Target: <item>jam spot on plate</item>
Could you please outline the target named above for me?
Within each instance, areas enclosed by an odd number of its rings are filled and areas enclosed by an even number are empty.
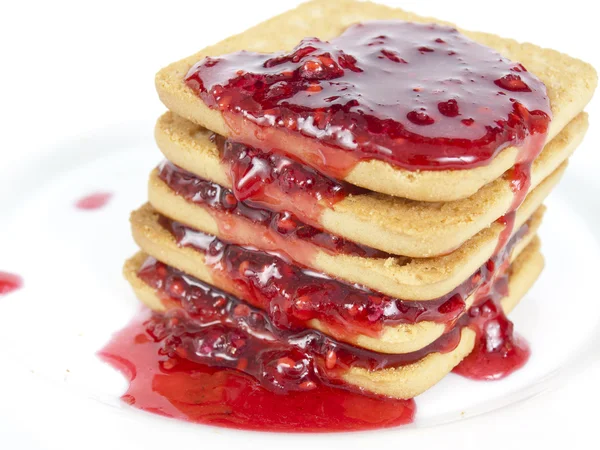
[[[113,193],[103,192],[97,192],[85,196],[76,201],[75,206],[77,209],[84,210],[95,210],[103,208],[109,201],[112,197]]]

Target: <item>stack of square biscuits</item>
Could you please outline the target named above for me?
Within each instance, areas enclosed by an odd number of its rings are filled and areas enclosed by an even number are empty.
[[[339,2],[313,1],[162,69],[156,79],[158,94],[170,111],[159,118],[155,131],[156,141],[166,160],[150,174],[148,203],[131,214],[132,234],[142,251],[125,263],[125,274],[141,301],[157,312],[182,306],[172,299],[191,286],[203,286],[238,298],[252,310],[264,310],[272,326],[293,334],[313,330],[376,360],[401,360],[405,363],[376,367],[357,364],[332,371],[332,377],[362,391],[400,398],[413,398],[443,378],[474,349],[478,335],[463,319],[502,276],[508,284],[500,303],[506,314],[512,310],[536,280],[544,265],[537,233],[544,211],[542,203],[561,178],[569,158],[582,140],[589,124],[583,110],[595,90],[596,74],[588,64],[557,52],[487,34],[460,31],[471,39],[521,63],[546,85],[552,116],[544,148],[532,163],[527,195],[506,224],[515,196],[511,168],[518,163],[518,150],[508,146],[488,164],[463,170],[407,170],[376,160],[359,162],[342,180],[323,175],[296,158],[239,144],[220,111],[211,108],[184,83],[191,67],[204,58],[245,50],[258,52],[289,51],[308,35],[327,40],[339,35],[351,24],[373,20],[399,20],[423,23],[441,22],[379,5],[344,0]],[[152,284],[139,275],[145,268],[158,263],[181,275],[185,286]],[[320,199],[290,185],[308,179],[313,184],[324,184],[342,194]],[[260,199],[241,186],[251,170],[255,192],[261,191]],[[326,374],[332,362],[327,358],[321,363]],[[239,175],[240,161],[245,158],[244,172]],[[264,172],[265,160],[275,167]],[[452,332],[456,339],[448,345]]]

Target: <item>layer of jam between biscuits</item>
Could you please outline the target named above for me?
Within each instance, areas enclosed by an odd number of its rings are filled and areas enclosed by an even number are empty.
[[[380,336],[385,327],[429,321],[443,324],[450,329],[459,317],[466,311],[468,298],[480,287],[490,282],[503,264],[507,264],[513,248],[528,231],[528,224],[523,225],[502,250],[497,252],[474,273],[446,295],[436,299],[424,301],[403,300],[385,295],[363,286],[348,283],[298,266],[280,256],[226,242],[214,236],[190,228],[162,216],[158,222],[171,234],[180,246],[192,248],[201,254],[215,284],[227,286],[228,290],[252,305],[265,311],[275,326],[282,329],[301,330],[311,326],[312,321],[316,320],[338,339],[353,342],[357,334],[375,337]]]
[[[530,354],[527,345],[513,334],[512,324],[503,313],[500,301],[507,293],[508,272],[506,263],[493,281],[482,287],[476,302],[448,332],[421,350],[405,354],[381,354],[340,342],[316,330],[290,330],[277,327],[263,310],[251,306],[228,294],[149,257],[138,271],[138,277],[156,292],[167,312],[155,313],[134,322],[117,336],[101,353],[101,357],[121,370],[131,381],[123,400],[144,410],[191,421],[233,427],[279,431],[336,431],[378,428],[409,423],[415,414],[414,401],[376,395],[345,381],[344,374],[356,368],[374,371],[398,368],[418,362],[430,354],[451,352],[458,346],[463,327],[469,327],[477,333],[477,344],[472,354],[455,369],[457,373],[476,379],[498,379],[523,366]],[[287,406],[286,414],[281,416],[282,402]],[[485,345],[491,341],[496,342],[494,347]]]

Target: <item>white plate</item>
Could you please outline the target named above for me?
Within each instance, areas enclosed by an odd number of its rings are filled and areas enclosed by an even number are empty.
[[[575,155],[562,183],[548,201],[549,210],[541,230],[547,266],[541,279],[513,314],[517,329],[532,343],[533,355],[527,367],[502,382],[478,383],[451,376],[417,400],[420,413],[414,426],[360,434],[288,436],[242,432],[193,425],[157,417],[124,406],[117,400],[126,383],[118,373],[97,361],[94,352],[137,311],[137,303],[120,273],[122,261],[135,250],[127,225],[129,211],[144,201],[146,175],[160,158],[152,137],[153,121],[163,110],[153,90],[152,75],[160,67],[297,4],[300,0],[222,0],[217,2],[116,0],[97,2],[33,0],[29,2],[10,2],[0,16],[0,40],[4,43],[0,65],[0,121],[3,139],[0,148],[0,270],[17,272],[24,277],[25,289],[0,299],[0,450],[63,450],[240,448],[370,448],[467,449],[523,448],[527,440],[533,448],[597,448],[600,365],[600,344],[597,336],[600,216],[600,163],[597,101],[589,106],[591,125],[586,141]],[[597,19],[588,0],[489,3],[478,0],[380,0],[424,15],[445,18],[469,29],[484,30],[553,48],[587,60],[600,68]],[[73,210],[74,200],[96,190],[110,190],[116,195],[104,210],[83,213]],[[106,125],[120,122],[117,130]]]
[[[0,271],[15,272],[24,278],[24,288],[0,299],[3,320],[0,329],[0,360],[7,369],[2,376],[15,377],[19,389],[39,389],[41,394],[6,392],[0,420],[7,420],[14,410],[5,408],[12,402],[17,410],[20,402],[45,399],[54,395],[66,404],[58,411],[68,417],[80,411],[91,419],[97,415],[105,418],[101,429],[119,430],[124,423],[145,431],[135,434],[135,448],[149,448],[168,433],[169,438],[184,445],[201,439],[203,443],[225,438],[243,443],[249,433],[187,424],[141,412],[120,402],[119,397],[127,385],[121,375],[100,361],[94,353],[139,310],[139,305],[120,273],[123,261],[135,251],[127,221],[130,210],[145,201],[147,175],[156,162],[156,153],[147,151],[153,145],[147,133],[152,124],[133,124],[78,140],[51,153],[48,159],[33,163],[22,173],[4,174],[0,202],[3,220],[0,226]],[[530,342],[533,356],[525,367],[504,380],[492,382],[475,382],[451,374],[440,383],[417,399],[418,410],[415,423],[409,427],[351,435],[354,443],[359,436],[367,436],[370,441],[396,439],[445,423],[462,420],[520,402],[566,379],[566,375],[581,367],[593,343],[599,338],[600,302],[594,297],[600,248],[597,235],[590,229],[591,217],[570,200],[569,192],[581,192],[581,187],[571,177],[548,201],[549,208],[541,232],[547,265],[543,275],[512,315],[516,329]],[[95,191],[108,191],[114,195],[105,208],[89,211],[74,208],[78,199]],[[564,321],[575,298],[584,312],[572,321]],[[278,444],[283,435],[261,435],[262,447],[266,443]],[[316,437],[302,436],[293,439],[296,446]],[[49,403],[45,414],[53,414],[57,405]],[[120,438],[131,436],[134,431],[124,429]],[[56,418],[47,415],[43,420],[52,424]],[[80,406],[69,406],[67,400],[75,400]],[[336,445],[348,438],[337,436]],[[35,413],[43,412],[38,402]],[[29,373],[27,381],[19,377]]]

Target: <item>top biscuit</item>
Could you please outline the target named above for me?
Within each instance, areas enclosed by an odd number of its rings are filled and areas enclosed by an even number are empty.
[[[354,23],[380,19],[399,19],[407,21],[445,23],[434,19],[426,18],[385,6],[346,0],[335,2],[317,1],[304,4],[298,8],[271,19],[239,35],[234,36],[167,67],[157,74],[156,83],[160,98],[172,111],[219,134],[227,136],[231,134],[220,112],[208,108],[203,101],[186,86],[184,78],[192,66],[206,56],[221,55],[245,49],[250,51],[267,52],[292,49],[300,40],[308,36],[315,36],[325,41],[337,36]],[[343,178],[348,182],[387,194],[425,201],[446,201],[467,197],[489,182],[497,178],[514,164],[518,151],[515,147],[508,147],[499,153],[490,164],[472,169],[464,170],[411,171],[400,169],[380,160],[361,161]],[[597,82],[595,70],[586,63],[554,51],[488,34],[460,30],[468,37],[497,51],[507,58],[522,63],[545,84],[550,101],[553,119],[548,130],[548,139],[552,138],[574,117],[583,109],[591,97]]]

